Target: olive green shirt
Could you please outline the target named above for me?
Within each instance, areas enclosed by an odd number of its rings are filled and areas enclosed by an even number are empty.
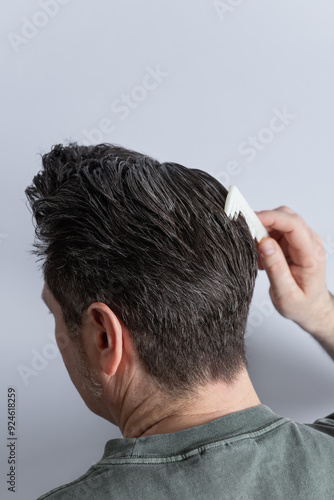
[[[157,500],[162,499],[185,500],[216,500],[220,499],[239,500],[278,500],[334,500],[334,413],[311,424],[300,424],[279,416],[264,404],[246,410],[228,415],[201,426],[190,428],[180,432],[129,439],[113,439],[107,442],[102,459],[77,480],[53,490],[38,499],[59,500]]]

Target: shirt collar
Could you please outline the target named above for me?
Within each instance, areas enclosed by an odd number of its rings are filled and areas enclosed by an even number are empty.
[[[206,424],[194,427],[174,433],[153,435],[144,437],[134,438],[124,438],[112,439],[106,443],[104,453],[101,462],[107,463],[109,460],[126,458],[160,458],[172,455],[179,455],[188,451],[193,447],[198,448],[198,447],[219,441],[226,440],[254,432],[281,421],[287,421],[290,419],[285,419],[275,414],[270,408],[265,405],[261,405],[227,415],[212,421]]]

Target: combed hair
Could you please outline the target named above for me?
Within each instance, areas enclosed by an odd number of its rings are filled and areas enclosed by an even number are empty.
[[[29,251],[43,261],[42,267],[45,283],[60,305],[65,325],[71,338],[79,340],[84,311],[94,302],[104,302],[128,328],[143,368],[166,392],[175,395],[186,394],[208,382],[219,381],[232,382],[243,367],[247,366],[244,339],[247,317],[257,274],[257,256],[256,247],[243,216],[234,221],[229,219],[224,212],[227,189],[205,171],[189,168],[173,162],[162,163],[147,155],[112,144],[85,146],[71,143],[66,146],[59,144],[42,156],[42,168],[25,191],[36,222],[34,249]]]

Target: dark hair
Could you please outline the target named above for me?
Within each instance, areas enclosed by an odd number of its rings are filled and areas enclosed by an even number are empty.
[[[67,146],[55,145],[50,152],[42,156],[43,169],[33,178],[33,182],[25,191],[36,220],[34,254],[44,259],[42,267],[46,284],[61,307],[68,334],[74,339],[79,336],[83,314],[91,303],[98,301],[108,305],[129,330],[143,367],[168,393],[182,395],[207,382],[221,380],[232,382],[241,369],[247,365],[244,342],[245,327],[257,273],[257,253],[254,241],[243,217],[231,222],[223,211],[227,190],[213,177],[204,171],[169,162],[161,163],[149,156],[112,144],[85,146],[71,143]]]

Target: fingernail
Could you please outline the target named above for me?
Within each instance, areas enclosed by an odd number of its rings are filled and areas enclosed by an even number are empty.
[[[275,249],[274,245],[270,242],[266,242],[261,245],[260,252],[261,256],[265,256],[264,257],[272,255],[275,253]]]

